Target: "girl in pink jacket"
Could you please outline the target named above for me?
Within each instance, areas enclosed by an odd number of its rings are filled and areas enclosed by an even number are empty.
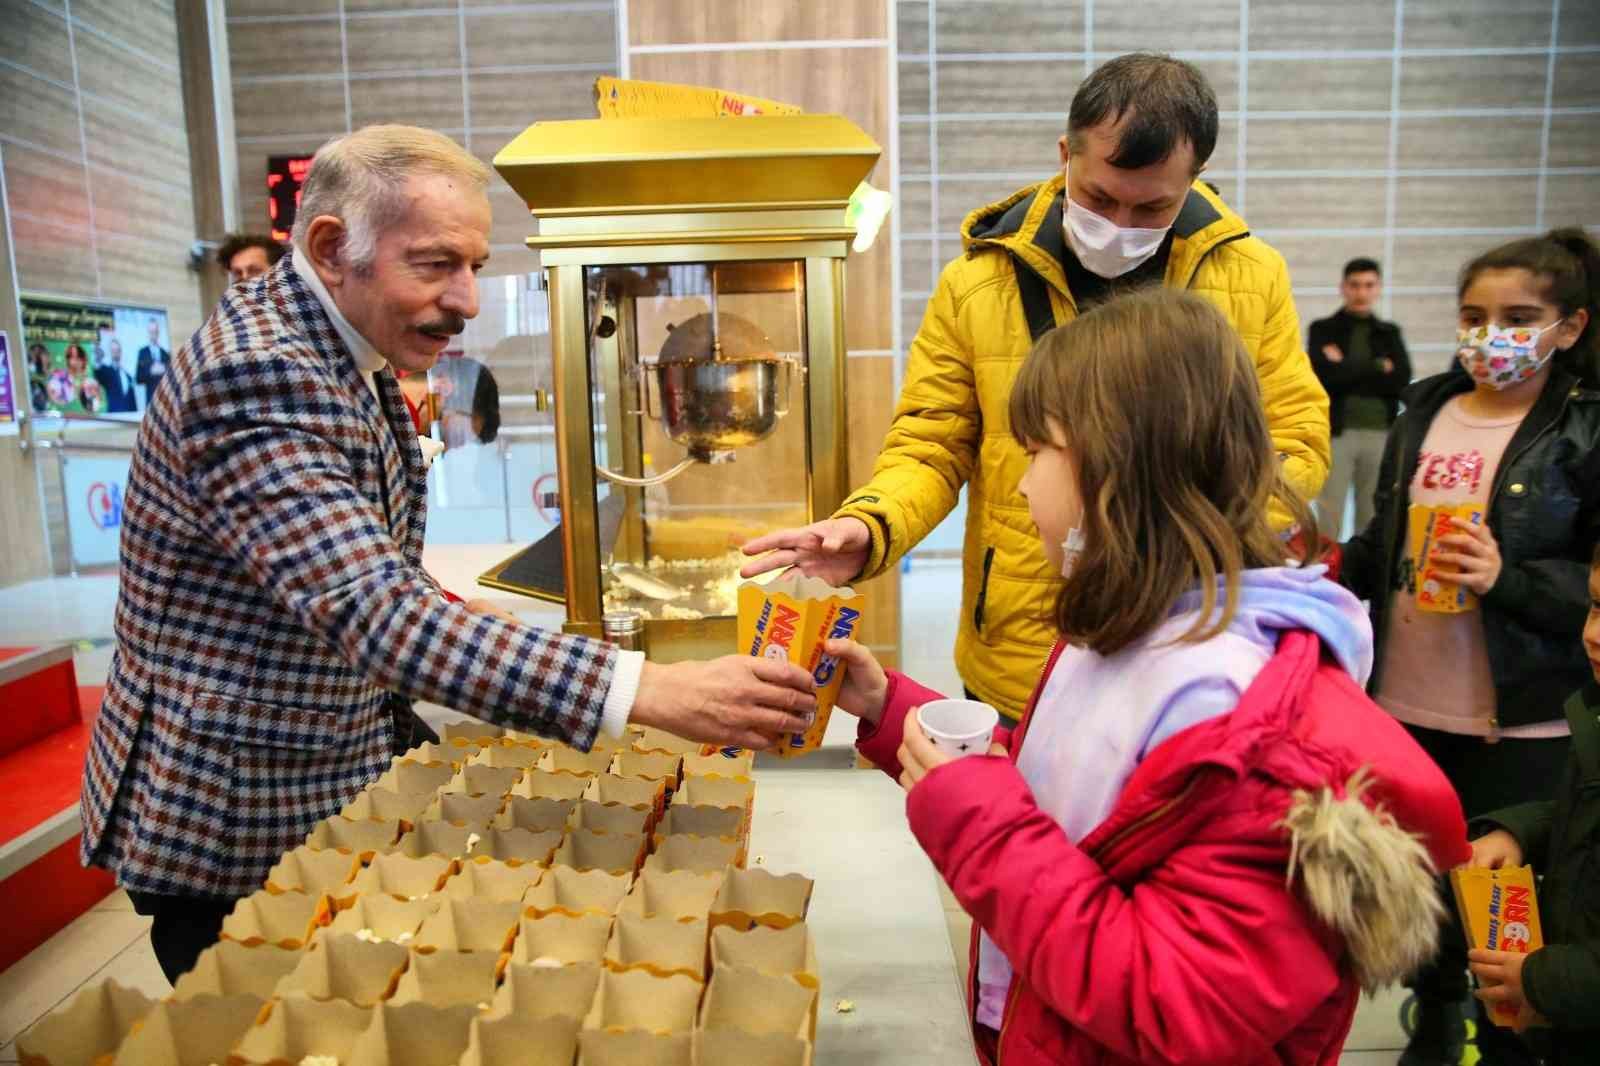
[[[997,732],[989,754],[952,759],[931,746],[913,712],[938,695],[880,667],[859,644],[828,645],[850,668],[838,705],[861,718],[858,749],[906,787],[911,829],[975,923],[970,1009],[980,1055],[987,1064],[1336,1063],[1362,989],[1396,981],[1431,956],[1440,914],[1434,874],[1469,857],[1460,807],[1447,781],[1398,725],[1363,695],[1373,644],[1365,610],[1318,566],[1296,565],[1266,517],[1273,498],[1290,509],[1315,545],[1313,519],[1282,482],[1253,367],[1236,333],[1204,298],[1154,289],[1114,300],[1044,337],[1025,363],[1011,397],[1011,428],[1032,458],[1020,484],[1042,543],[1040,580],[1054,569],[1068,577],[1054,612],[1061,636],[1020,725]]]

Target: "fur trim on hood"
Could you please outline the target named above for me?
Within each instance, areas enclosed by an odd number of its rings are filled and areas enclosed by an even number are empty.
[[[1343,937],[1358,980],[1368,993],[1407,978],[1434,956],[1445,910],[1436,881],[1438,873],[1420,836],[1405,832],[1384,808],[1362,798],[1374,779],[1364,768],[1350,778],[1339,795],[1337,789],[1296,790],[1282,825],[1290,831],[1292,843],[1287,877],[1291,886],[1299,879],[1301,895],[1318,918]]]

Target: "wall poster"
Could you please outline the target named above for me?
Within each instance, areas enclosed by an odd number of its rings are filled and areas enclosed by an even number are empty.
[[[0,331],[0,435],[15,432],[18,410],[17,395],[13,385],[8,332]]]
[[[24,294],[21,298],[22,339],[29,408],[35,414],[140,414],[148,407],[150,397],[170,366],[172,346],[166,309],[105,301]]]

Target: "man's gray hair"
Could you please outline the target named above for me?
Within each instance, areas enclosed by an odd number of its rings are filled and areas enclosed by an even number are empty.
[[[406,208],[403,190],[408,178],[425,174],[440,174],[469,181],[480,190],[486,190],[491,176],[489,168],[450,138],[432,130],[406,125],[371,125],[328,142],[317,151],[304,184],[292,236],[293,243],[304,250],[310,223],[323,214],[342,219],[346,231],[340,250],[350,268],[362,273],[372,266],[379,231],[402,216]]]

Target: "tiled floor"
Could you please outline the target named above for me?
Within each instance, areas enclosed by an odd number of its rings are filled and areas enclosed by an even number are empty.
[[[146,920],[133,913],[125,895],[119,891],[0,976],[0,1063],[16,1062],[15,1036],[90,981],[111,978],[154,995],[163,995],[169,990],[150,949]],[[109,638],[116,579],[102,576],[31,583],[0,590],[0,645],[61,640],[85,641],[76,654],[80,683],[101,683],[110,662]],[[960,688],[948,655],[954,641],[954,615],[942,609],[929,616],[907,607],[905,632],[917,636],[904,650],[906,672],[933,687],[952,693]],[[1392,993],[1362,1004],[1342,1062],[1348,1066],[1391,1066],[1404,1039],[1397,1021],[1401,996]],[[959,571],[950,566],[924,566],[907,573],[903,586],[904,604],[947,604],[958,600]],[[970,921],[941,883],[951,950],[959,971],[965,974]],[[429,709],[429,718],[447,714],[440,709]],[[478,573],[475,561],[461,571]]]
[[[99,904],[0,976],[0,1063],[16,1062],[15,1037],[91,981],[111,978],[152,995],[166,995],[170,990],[150,949],[147,932],[150,921],[134,913],[125,894],[119,891]]]

